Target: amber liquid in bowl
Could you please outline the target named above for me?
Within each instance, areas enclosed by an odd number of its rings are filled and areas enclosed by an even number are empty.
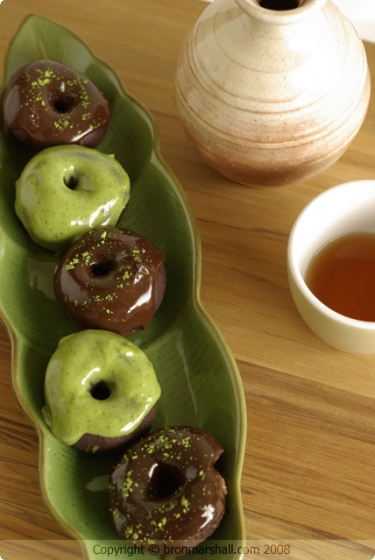
[[[336,238],[324,245],[314,256],[310,262],[305,275],[305,283],[311,291],[320,301],[333,310],[348,317],[364,321],[375,321],[375,233],[365,232],[357,232],[344,235]]]

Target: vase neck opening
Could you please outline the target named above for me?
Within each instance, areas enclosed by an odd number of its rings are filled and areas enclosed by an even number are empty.
[[[328,0],[236,0],[236,3],[247,13],[251,16],[274,24],[287,24],[296,22],[312,15],[312,13],[321,10]]]
[[[260,0],[259,3],[260,6],[266,9],[279,11],[290,10],[298,8],[300,3],[299,0]]]

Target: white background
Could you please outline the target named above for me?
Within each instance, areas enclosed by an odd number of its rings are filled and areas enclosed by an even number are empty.
[[[362,39],[369,41],[375,42],[375,0],[333,0],[342,12],[350,19],[360,35]],[[202,0],[207,2],[214,1],[212,0]]]
[[[343,13],[345,13],[357,29],[362,39],[375,42],[375,0],[333,0]]]

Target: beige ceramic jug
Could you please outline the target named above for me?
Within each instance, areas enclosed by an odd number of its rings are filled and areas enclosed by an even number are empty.
[[[249,186],[279,186],[300,181],[327,168],[341,156],[359,130],[367,111],[370,94],[370,78],[363,44],[352,25],[331,0],[215,0],[204,11],[180,49],[176,71],[176,107],[186,135],[207,163],[226,177]]]

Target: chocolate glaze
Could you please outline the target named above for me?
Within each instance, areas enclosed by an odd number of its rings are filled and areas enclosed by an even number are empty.
[[[177,556],[185,554],[183,547],[194,547],[210,536],[220,523],[225,511],[226,484],[223,478],[213,465],[224,450],[211,434],[200,428],[180,426],[155,430],[128,448],[120,462],[114,466],[109,483],[109,492],[112,521],[119,535],[127,539],[144,544],[146,548],[153,543],[164,543],[176,548],[171,554]]]
[[[102,139],[107,129],[112,113],[111,107],[95,85],[84,75],[63,64],[49,60],[44,60],[21,67],[12,77],[7,87],[3,104],[5,134],[11,133],[21,141],[31,145],[37,150],[56,145],[67,144],[77,144],[89,147],[96,147]]]
[[[86,453],[107,454],[121,451],[135,441],[149,432],[155,419],[157,411],[157,404],[155,404],[136,429],[131,433],[127,435],[115,438],[111,438],[85,433],[74,446],[75,447]]]
[[[166,280],[163,254],[159,248],[142,236],[130,230],[110,227],[93,229],[74,243],[56,263],[54,278],[55,295],[67,316],[84,328],[96,328],[112,331],[127,336],[138,329],[146,329],[164,296]]]

